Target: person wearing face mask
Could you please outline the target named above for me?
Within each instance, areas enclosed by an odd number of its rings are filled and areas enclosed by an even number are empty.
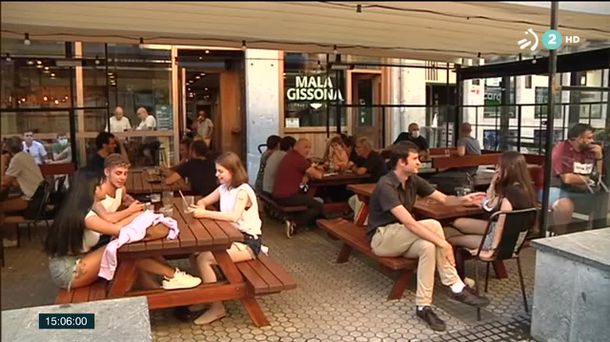
[[[53,154],[53,163],[66,163],[71,162],[72,158],[71,151],[71,146],[67,137],[67,134],[63,133],[59,133],[57,138],[57,142],[53,144],[52,148]]]
[[[594,216],[590,219],[596,227],[599,224],[605,225],[607,209],[598,208],[597,203],[604,203],[597,199],[601,196],[608,196],[607,187],[600,179],[602,173],[603,155],[601,146],[594,143],[593,136],[593,127],[588,124],[578,123],[568,130],[568,139],[556,145],[552,153],[552,174],[549,198],[549,205],[553,211],[553,226],[550,228],[558,234],[566,233],[574,211]]]
[[[415,144],[418,148],[420,152],[419,153],[421,160],[427,160],[429,156],[429,146],[427,141],[424,137],[420,135],[420,131],[419,127],[417,123],[411,123],[408,127],[408,132],[403,132],[399,135],[394,143],[394,145],[401,141],[409,141]]]

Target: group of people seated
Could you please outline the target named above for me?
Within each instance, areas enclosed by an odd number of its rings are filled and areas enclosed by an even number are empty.
[[[369,202],[368,235],[373,253],[379,256],[418,258],[416,312],[433,330],[445,330],[445,324],[431,308],[435,268],[439,271],[441,283],[449,287],[455,300],[480,308],[490,302],[466,286],[457,274],[453,247],[462,247],[483,258],[493,258],[505,225],[505,218],[501,215],[485,236],[487,221],[461,217],[446,227],[431,219],[417,221],[412,214],[416,197],[429,198],[446,205],[464,205],[481,206],[491,213],[536,207],[539,201],[524,156],[514,150],[502,153],[487,193],[476,192],[459,197],[444,194],[418,175],[422,163],[421,148],[424,144],[416,126],[410,126],[409,135],[391,145],[389,165],[366,137],[337,136],[330,139],[322,163],[309,159],[312,146],[310,140],[272,135],[267,140],[267,150],[263,153],[255,184],[256,190],[287,206],[306,206],[307,210],[296,215],[290,224],[300,228],[313,225],[322,212],[322,202],[306,194],[308,182],[333,172],[350,172],[360,175],[370,175],[366,182],[377,183]],[[127,194],[125,186],[130,164],[123,154],[116,154],[117,140],[112,133],[101,132],[96,139],[98,150],[87,167],[78,171],[70,191],[48,234],[45,248],[50,258],[49,267],[53,279],[61,288],[73,288],[91,285],[98,277],[105,248],[109,242],[131,227],[135,219],[145,212],[143,204]],[[262,225],[255,191],[248,183],[248,176],[242,162],[235,153],[225,152],[213,160],[204,139],[183,139],[180,146],[180,164],[166,170],[165,182],[170,185],[182,179],[191,184],[193,194],[203,196],[190,210],[195,217],[229,221],[244,234],[244,243],[233,243],[228,252],[234,262],[255,258],[262,250]],[[600,191],[603,153],[601,147],[593,143],[591,125],[578,124],[570,129],[567,140],[557,145],[553,151],[553,175],[550,201],[555,215],[571,218],[576,203],[591,203],[591,195],[608,194]],[[24,196],[0,202],[0,220],[8,213],[25,209],[43,178],[34,157],[20,137],[11,137],[4,143],[2,189],[16,181]],[[162,288],[167,290],[197,287],[201,282],[211,283],[217,280],[213,266],[216,262],[212,254],[208,252],[191,256],[191,266],[200,276],[193,276],[169,265],[165,260],[144,258],[135,263],[139,271],[138,283],[144,288]],[[227,315],[222,302],[217,302],[195,320],[195,324],[207,324]],[[464,124],[457,154],[477,152],[475,140],[470,135],[470,125]],[[354,196],[348,200],[354,209],[358,204]],[[198,312],[202,307],[193,305],[188,311]],[[534,214],[527,218],[531,227],[536,218]]]
[[[301,229],[313,226],[322,213],[323,201],[307,194],[309,181],[313,179],[321,179],[325,174],[332,174],[338,172],[352,172],[359,175],[369,175],[368,181],[375,182],[387,171],[384,159],[373,149],[373,145],[367,137],[361,137],[354,142],[353,137],[337,136],[329,140],[322,163],[318,163],[309,157],[312,146],[308,139],[296,139],[290,136],[282,137],[274,135],[267,138],[267,149],[262,155],[255,185],[256,190],[287,206],[304,206],[308,209],[294,215],[293,219],[286,222],[289,230]]]
[[[114,153],[104,157],[103,174],[85,168],[77,171],[75,183],[66,200],[66,204],[54,220],[46,240],[45,249],[50,258],[49,267],[53,281],[59,286],[67,289],[88,286],[98,279],[101,272],[105,250],[110,241],[140,223],[137,218],[144,214],[144,204],[131,197],[125,187],[129,170],[129,163],[119,154]],[[262,250],[262,223],[259,216],[256,195],[248,183],[247,174],[239,157],[232,152],[224,152],[213,162],[201,157],[206,155],[207,145],[202,141],[194,141],[190,147],[191,154],[186,161],[176,167],[176,173],[169,176],[167,181],[188,175],[194,181],[199,167],[210,169],[215,173],[208,173],[205,177],[215,177],[217,181],[205,180],[214,186],[201,190],[193,187],[196,193],[208,193],[190,209],[194,217],[229,221],[244,234],[244,242],[235,242],[227,252],[235,263],[255,258]],[[201,282],[208,283],[216,282],[216,275],[213,266],[217,263],[211,252],[204,252],[190,257],[192,268],[198,271],[198,278],[171,266],[163,258],[144,258],[136,260],[136,266],[139,272],[138,283],[143,289],[161,288],[168,290],[191,288],[198,286]],[[226,312],[222,302],[217,302],[193,321],[197,324],[207,324],[225,316]],[[185,309],[195,312],[200,311],[201,305]],[[215,205],[220,211],[212,210]]]

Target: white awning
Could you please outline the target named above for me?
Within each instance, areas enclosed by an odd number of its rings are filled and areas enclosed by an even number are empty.
[[[540,37],[549,28],[550,10],[546,8],[497,2],[225,2],[1,2],[1,20],[2,36],[22,38],[27,31],[32,39],[74,40],[138,44],[141,36],[146,44],[177,44],[211,46],[240,47],[245,40],[247,47],[330,53],[336,44],[339,53],[348,54],[448,61],[456,61],[460,58],[474,58],[480,53],[484,57],[515,55],[522,51],[524,55],[534,54],[528,49],[520,50],[517,42],[526,37],[524,32],[531,28]],[[578,35],[581,40],[581,47],[610,43],[610,15],[560,10],[559,29],[563,35]],[[540,41],[537,54],[541,54],[542,45]],[[357,13],[357,5],[361,6],[361,12]]]

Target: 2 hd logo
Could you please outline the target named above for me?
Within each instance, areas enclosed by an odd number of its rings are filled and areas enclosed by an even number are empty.
[[[571,35],[565,36],[565,39],[562,35],[558,30],[547,30],[542,36],[542,45],[548,50],[555,50],[560,49],[565,40],[566,45],[570,45],[577,44],[581,41],[579,36]],[[522,51],[523,50],[529,47],[532,52],[536,51],[539,43],[539,38],[535,31],[530,27],[525,33],[526,38],[521,39],[517,43]]]

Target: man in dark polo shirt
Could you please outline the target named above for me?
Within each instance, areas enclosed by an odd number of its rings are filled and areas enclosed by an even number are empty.
[[[489,301],[470,292],[457,274],[452,247],[446,240],[440,223],[432,219],[416,221],[411,214],[417,196],[430,198],[446,205],[475,204],[485,193],[473,193],[460,198],[446,195],[436,190],[426,181],[417,175],[421,164],[417,146],[409,142],[400,142],[393,147],[390,162],[394,169],[380,179],[371,195],[369,206],[368,235],[373,253],[379,256],[394,257],[419,258],[417,274],[416,315],[424,320],[432,330],[441,331],[446,330],[445,323],[431,310],[435,267],[439,271],[441,282],[450,287],[454,299],[469,305],[480,307],[488,305]]]
[[[216,170],[214,162],[207,159],[208,152],[208,148],[205,142],[200,140],[192,142],[190,149],[191,153],[189,159],[176,167],[176,172],[169,175],[166,180],[166,184],[170,185],[175,183],[181,179],[188,179],[192,188],[192,194],[198,196],[206,196],[215,190],[217,186],[216,178],[215,176]]]
[[[295,215],[296,228],[315,224],[315,220],[319,217],[322,212],[322,203],[309,196],[301,191],[301,185],[309,178],[314,178],[319,179],[323,177],[323,173],[319,170],[306,159],[311,149],[311,142],[306,139],[299,139],[293,149],[288,152],[282,160],[278,168],[272,194],[273,198],[283,205],[292,206],[307,206],[307,210],[301,213]]]
[[[400,133],[396,140],[395,139],[394,145],[401,141],[409,141],[413,143],[418,147],[421,159],[423,160],[427,160],[429,155],[429,145],[427,141],[424,137],[420,135],[420,131],[419,127],[417,123],[411,123],[408,127],[408,132],[404,132]]]
[[[603,155],[601,146],[593,143],[593,127],[587,124],[580,123],[573,126],[568,133],[568,139],[556,145],[552,153],[552,174],[549,203],[553,210],[554,225],[552,229],[558,234],[567,233],[567,226],[570,222],[574,211],[593,215],[593,220],[597,220],[596,224],[605,224],[607,209],[599,208],[598,203],[606,203],[599,200],[601,196],[608,196],[608,192],[600,182],[603,160]]]

